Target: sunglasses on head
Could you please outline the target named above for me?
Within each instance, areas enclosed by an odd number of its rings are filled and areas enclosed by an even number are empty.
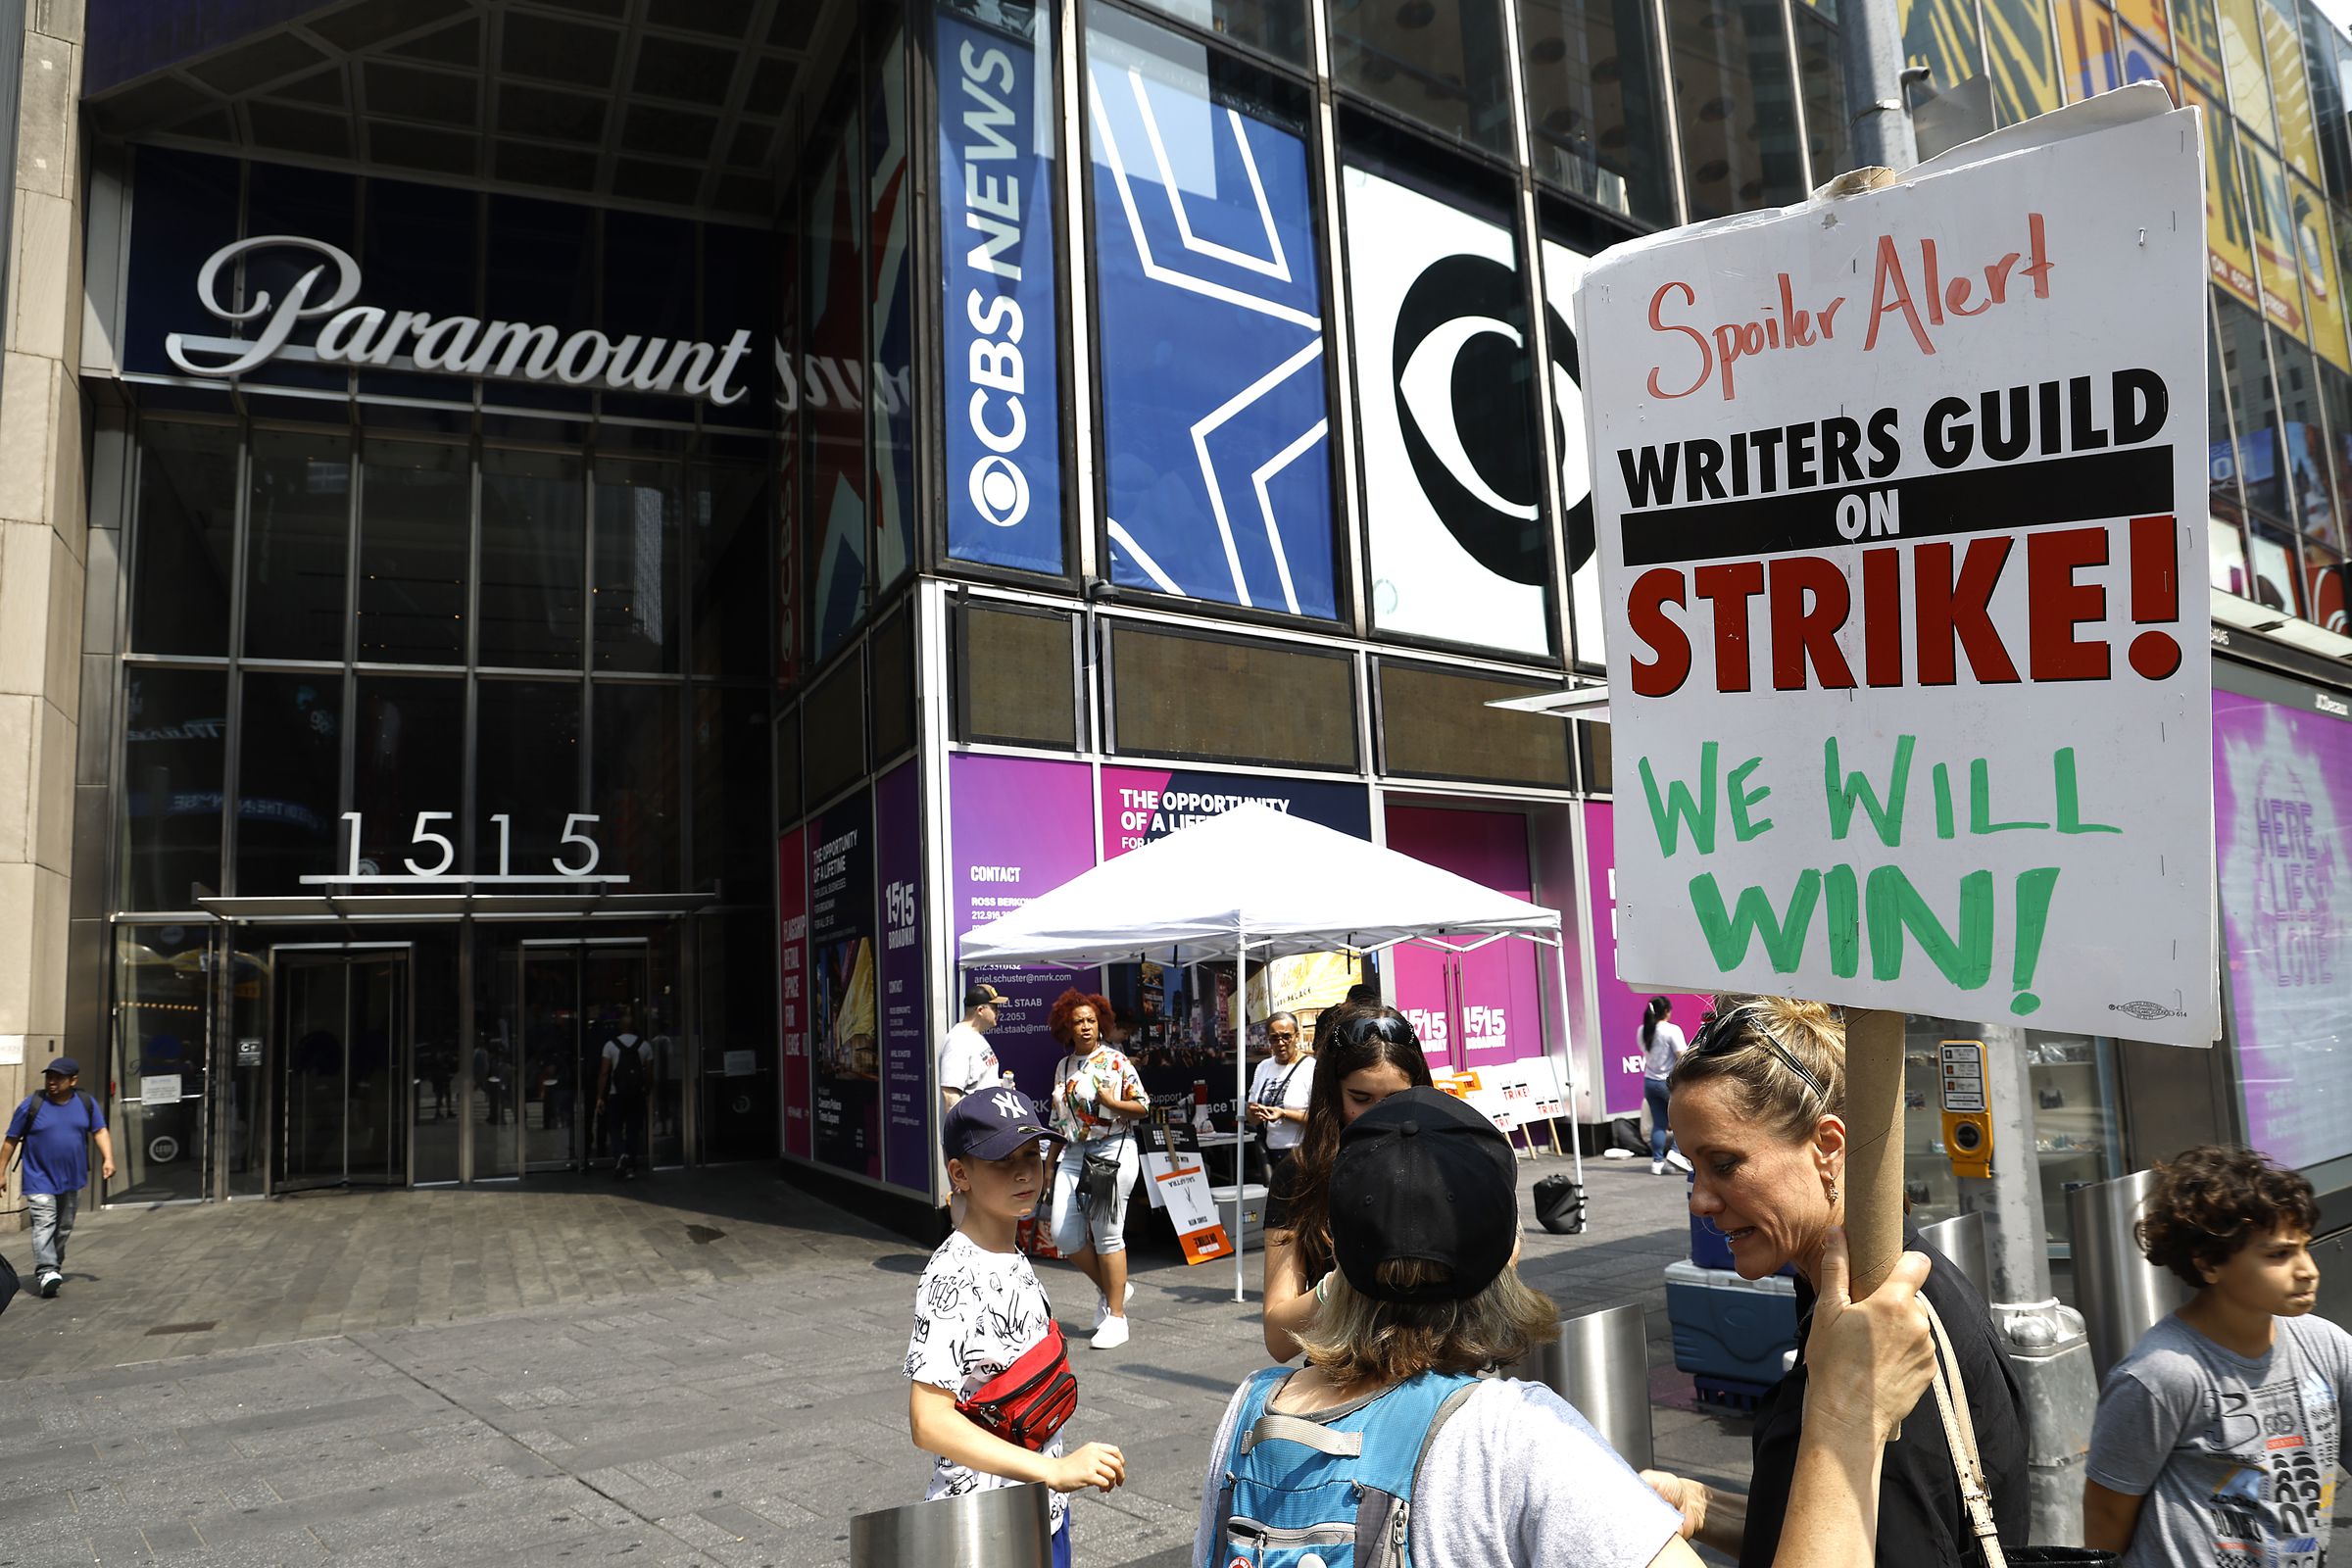
[[[1750,1035],[1770,1050],[1814,1095],[1825,1107],[1829,1102],[1828,1091],[1817,1075],[1788,1051],[1767,1027],[1760,1003],[1744,1000],[1725,1009],[1709,1008],[1702,1016],[1697,1036],[1690,1049],[1692,1056],[1724,1053],[1740,1048]]]

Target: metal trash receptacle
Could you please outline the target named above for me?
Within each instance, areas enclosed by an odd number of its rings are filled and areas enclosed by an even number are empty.
[[[1629,1302],[1562,1320],[1558,1341],[1534,1348],[1519,1368],[1521,1375],[1546,1385],[1575,1406],[1624,1459],[1636,1469],[1650,1467],[1653,1457],[1645,1314],[1642,1305]]]
[[[2170,1271],[2147,1262],[2132,1233],[2157,1179],[2150,1169],[2080,1188],[2068,1193],[2076,1303],[2085,1322],[2095,1375],[2101,1381],[2146,1330],[2188,1299],[2190,1292]]]
[[[1041,1484],[1030,1483],[982,1491],[857,1515],[851,1521],[851,1568],[1053,1568],[1050,1492]]]
[[[1919,1227],[1922,1238],[1957,1267],[1976,1287],[1980,1295],[1989,1302],[1995,1295],[1991,1280],[1983,1213],[1968,1212],[1929,1225]]]

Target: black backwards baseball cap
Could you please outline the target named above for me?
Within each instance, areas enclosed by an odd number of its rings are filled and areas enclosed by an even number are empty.
[[[984,983],[975,983],[965,990],[963,1001],[964,1009],[968,1011],[983,1005],[993,1005],[1003,1002],[1006,999],[992,986]]]
[[[1040,1140],[1062,1142],[1060,1135],[1051,1131],[1029,1098],[1008,1087],[982,1089],[963,1097],[948,1109],[943,1123],[942,1142],[946,1158],[1004,1159]]]
[[[1466,1103],[1432,1088],[1412,1088],[1377,1102],[1344,1130],[1329,1185],[1329,1222],[1336,1262],[1352,1290],[1374,1300],[1400,1302],[1469,1299],[1484,1291],[1507,1267],[1519,1237],[1514,1159],[1504,1137],[1487,1117]],[[1413,1258],[1445,1266],[1447,1279],[1404,1290],[1382,1283],[1377,1272],[1382,1263]]]

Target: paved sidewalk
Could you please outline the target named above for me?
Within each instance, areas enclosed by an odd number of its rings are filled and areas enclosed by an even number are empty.
[[[317,1195],[278,1201],[87,1214],[60,1299],[19,1298],[0,1328],[0,1568],[67,1563],[516,1565],[625,1562],[672,1568],[794,1568],[847,1563],[850,1516],[919,1497],[927,1463],[908,1444],[901,1361],[922,1250],[754,1169],[677,1174],[619,1188],[600,1179],[473,1191]],[[1236,1306],[1226,1269],[1185,1269],[1164,1242],[1139,1245],[1134,1342],[1118,1352],[1076,1349],[1084,1396],[1072,1435],[1119,1442],[1132,1479],[1108,1499],[1081,1496],[1075,1516],[1080,1562],[1163,1568],[1188,1560],[1206,1447],[1231,1387],[1263,1360],[1255,1305]],[[1649,1305],[1653,1368],[1667,1364],[1661,1266],[1687,1249],[1680,1181],[1650,1179],[1644,1162],[1587,1164],[1595,1227],[1584,1238],[1528,1233],[1523,1268],[1569,1311],[1635,1298]],[[1737,1420],[1689,1409],[1689,1379],[1652,1372],[1660,1464],[1733,1482],[1744,1477],[1745,1430]],[[1067,1327],[1084,1330],[1093,1302],[1075,1272],[1049,1264],[1042,1274]]]

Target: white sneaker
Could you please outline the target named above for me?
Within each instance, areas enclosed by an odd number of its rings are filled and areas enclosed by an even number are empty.
[[[1664,1174],[1666,1164],[1661,1160],[1654,1159],[1649,1163],[1652,1176]]]
[[[1691,1162],[1677,1149],[1668,1151],[1667,1161],[1680,1171],[1689,1172],[1692,1170]]]
[[[1098,1298],[1098,1307],[1091,1327],[1099,1331],[1109,1315],[1108,1301],[1100,1292]],[[1132,1301],[1135,1288],[1133,1281],[1128,1281],[1125,1286],[1122,1300],[1122,1309]]]
[[[1116,1348],[1127,1344],[1130,1338],[1130,1330],[1127,1318],[1123,1315],[1105,1317],[1093,1336],[1092,1343],[1094,1348],[1099,1349]]]

